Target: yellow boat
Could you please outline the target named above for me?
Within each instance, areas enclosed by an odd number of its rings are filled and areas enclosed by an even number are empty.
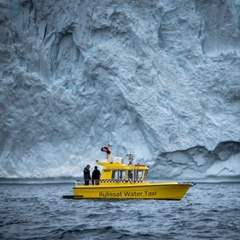
[[[106,145],[101,150],[107,153],[107,159],[103,161],[96,161],[98,165],[103,167],[101,174],[100,180],[96,180],[95,185],[84,185],[84,181],[76,180],[76,184],[73,190],[73,196],[63,196],[64,198],[83,199],[145,199],[168,200],[181,200],[185,195],[189,189],[195,183],[163,182],[150,182],[146,181],[147,174],[150,167],[138,163],[133,166],[133,154],[131,153],[127,154],[129,161],[128,165],[124,163],[122,158],[115,158],[111,156],[110,145]]]

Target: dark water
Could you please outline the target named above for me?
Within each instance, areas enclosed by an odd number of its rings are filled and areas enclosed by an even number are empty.
[[[72,190],[74,184],[26,184],[22,185],[0,184],[0,239],[125,239],[219,239],[240,239],[240,183],[230,183],[198,184],[189,190],[184,199],[178,202],[174,201],[138,200],[117,200],[113,201],[85,200],[74,200],[61,198],[62,195],[72,195]]]

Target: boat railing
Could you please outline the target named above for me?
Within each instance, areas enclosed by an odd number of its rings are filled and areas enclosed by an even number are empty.
[[[100,179],[102,180],[98,180],[99,184],[94,184],[94,181],[97,181],[95,180],[89,180],[89,185],[100,185],[102,182],[105,186],[107,184],[111,184],[116,183],[114,184],[118,183],[116,184],[125,183],[129,183],[131,184],[144,182],[144,180],[140,179],[119,179],[121,180],[115,179]],[[85,180],[81,179],[82,180],[76,180],[76,186],[79,185],[85,185]]]

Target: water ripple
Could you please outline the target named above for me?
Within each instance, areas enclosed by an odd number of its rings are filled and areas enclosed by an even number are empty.
[[[73,186],[68,184],[36,185],[0,185],[0,239],[75,239],[154,239],[228,239],[239,240],[240,226],[240,212],[239,208],[240,204],[239,196],[240,192],[240,184],[199,184],[192,188],[182,201],[177,202],[148,200],[128,200],[114,201],[106,200],[102,201],[96,200],[80,200],[62,199],[61,196]]]

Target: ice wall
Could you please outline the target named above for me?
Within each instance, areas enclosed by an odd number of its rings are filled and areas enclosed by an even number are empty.
[[[132,1],[103,0],[94,1],[0,0],[0,177],[41,177],[80,176],[85,164],[89,163],[93,165],[96,159],[105,157],[100,151],[101,144],[110,142],[114,145],[113,152],[115,156],[124,156],[130,147],[134,149],[135,158],[153,167],[149,176],[155,177],[172,178],[220,176],[240,178],[239,170],[240,156],[240,1],[202,1],[180,1],[154,0]],[[221,146],[229,152],[225,158],[221,158]],[[212,154],[217,149],[218,154]]]

